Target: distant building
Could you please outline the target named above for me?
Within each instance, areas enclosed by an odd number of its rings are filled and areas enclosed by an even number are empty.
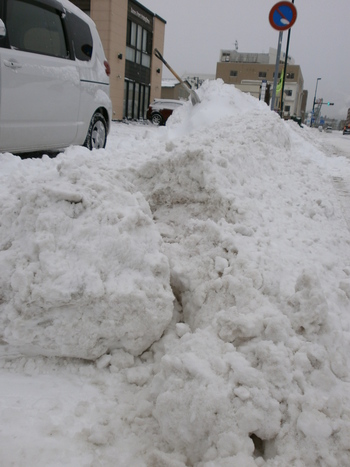
[[[165,99],[186,100],[188,99],[189,95],[189,94],[184,87],[178,80],[174,78],[175,79],[164,79],[162,80],[161,91],[161,98]]]
[[[204,81],[209,80],[213,80],[215,79],[215,75],[210,74],[196,73],[191,73],[185,72],[182,76],[182,80],[189,82],[191,86],[194,90],[199,88],[203,83]]]
[[[131,119],[141,119],[146,117],[146,113],[150,100],[161,97],[162,63],[154,56],[153,51],[156,47],[161,53],[163,52],[166,21],[146,8],[136,0],[70,0],[77,6],[87,13],[95,22],[103,44],[105,52],[111,68],[110,83],[110,93],[113,106],[113,119],[120,120],[124,118]]]
[[[162,79],[162,86],[161,97],[165,99],[189,99],[189,94],[183,86],[178,80],[174,78],[175,79]],[[204,81],[209,80],[214,80],[216,75],[206,74],[193,74],[185,72],[181,78],[191,89],[198,89],[202,85]]]
[[[220,60],[217,64],[216,78],[220,78],[226,83],[233,84],[239,89],[252,95],[257,98],[266,100],[266,96],[265,91],[266,87],[270,88],[272,94],[276,63],[276,49],[270,48],[269,53],[241,53],[236,50],[221,50]],[[307,91],[303,90],[304,82],[300,66],[296,65],[293,58],[288,57],[287,64],[287,71],[285,81],[283,105],[284,109],[284,117],[293,116],[304,118],[307,98]],[[279,69],[278,78],[280,78],[284,67],[285,54],[282,54]],[[281,101],[281,96],[277,94],[275,104],[275,109],[280,111]],[[265,92],[262,97],[262,90]]]

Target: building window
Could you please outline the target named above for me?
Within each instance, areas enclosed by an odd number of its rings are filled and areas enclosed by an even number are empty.
[[[288,105],[287,106],[286,105],[284,109],[286,112],[290,112],[290,106]]]
[[[259,72],[259,78],[266,78],[267,74],[266,72]]]
[[[223,53],[222,56],[222,61],[225,62],[229,62],[230,60],[230,53]]]
[[[151,63],[152,39],[150,32],[128,19],[127,28],[127,39],[126,56],[126,60],[136,63],[150,69]]]
[[[295,74],[293,73],[287,73],[287,79],[294,79],[295,78]]]
[[[230,73],[230,77],[236,77],[238,74],[239,73],[235,70],[231,70]]]
[[[149,103],[150,91],[149,86],[127,80],[125,80],[124,85],[124,106],[123,117],[127,119],[132,119],[137,120],[142,119],[146,119],[146,115]]]
[[[286,90],[285,92],[286,96],[292,96],[292,90]]]
[[[278,73],[278,78],[282,77],[281,76],[281,72]],[[275,77],[275,73],[273,73],[273,79]]]

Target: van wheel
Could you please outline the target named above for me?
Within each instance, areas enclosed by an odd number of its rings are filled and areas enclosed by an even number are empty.
[[[86,139],[84,143],[84,147],[85,145],[89,150],[96,149],[104,148],[106,144],[107,136],[107,126],[106,121],[104,117],[101,113],[97,112],[93,116],[91,120]]]

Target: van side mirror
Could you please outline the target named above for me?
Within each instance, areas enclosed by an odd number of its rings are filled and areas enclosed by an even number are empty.
[[[4,23],[0,18],[0,37],[5,37],[6,35],[6,28]]]

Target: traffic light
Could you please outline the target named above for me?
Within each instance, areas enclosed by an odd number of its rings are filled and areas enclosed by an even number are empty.
[[[328,102],[327,103],[328,106],[334,105],[334,103]]]

